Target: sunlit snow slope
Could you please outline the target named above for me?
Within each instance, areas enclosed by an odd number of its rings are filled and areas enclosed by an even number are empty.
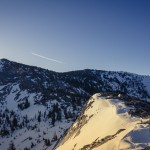
[[[128,114],[128,110],[132,108],[130,108],[124,105],[124,102],[116,99],[110,99],[102,97],[101,96],[100,94],[95,94],[95,95],[91,97],[84,108],[84,109],[79,117],[69,130],[67,134],[56,149],[59,150],[93,150],[91,149],[98,150],[122,150],[141,149],[150,146],[150,134],[149,127],[150,127],[148,123],[141,124],[141,120],[143,122],[147,120],[142,120],[139,118],[132,117]]]

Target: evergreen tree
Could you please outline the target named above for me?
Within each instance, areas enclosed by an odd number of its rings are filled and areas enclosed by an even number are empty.
[[[38,117],[38,122],[41,122],[41,112],[40,110]]]
[[[32,141],[31,146],[32,149],[35,145]]]
[[[10,113],[10,117],[14,115],[16,113],[12,110]]]
[[[46,118],[46,110],[44,113],[44,118]]]
[[[14,143],[11,141],[11,144],[10,142],[8,150],[16,150]]]
[[[47,139],[46,146],[50,146],[51,144],[50,145],[50,141],[51,140]]]
[[[50,146],[51,144],[50,140],[48,139],[44,139],[43,137],[44,142],[46,146]]]
[[[52,124],[54,127],[55,124],[55,120],[56,122],[55,117],[55,112],[53,110],[52,117]]]
[[[18,125],[18,122],[16,117],[14,117],[12,122],[12,126],[15,127],[19,126]]]
[[[25,120],[26,126],[29,121],[28,120],[28,116],[26,115],[24,119],[25,119]]]
[[[9,135],[9,131],[5,126],[4,124],[2,128],[0,131],[0,135],[3,136]]]
[[[57,120],[60,121],[61,121],[62,116],[61,115],[61,109],[59,109],[59,111],[57,113]]]
[[[8,115],[6,115],[6,120],[8,124],[10,124],[10,120]]]
[[[29,106],[30,108],[30,104],[27,98],[24,104],[24,109],[28,108]]]
[[[55,131],[53,138],[53,141],[57,141],[58,137],[57,139],[57,136]]]
[[[70,118],[68,116],[67,110],[65,108],[64,111],[65,119],[66,119]]]
[[[30,104],[27,98],[26,98],[25,102],[18,104],[18,108],[20,108],[22,110],[26,109],[31,106],[30,105]]]
[[[51,118],[52,116],[52,111],[49,111],[48,114],[48,118]]]

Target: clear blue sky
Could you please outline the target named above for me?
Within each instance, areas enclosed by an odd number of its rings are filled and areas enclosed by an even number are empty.
[[[37,66],[60,72],[81,69],[93,69],[119,71],[126,71],[141,74],[150,75],[150,0],[71,0],[0,0],[0,58],[4,58],[23,63]]]

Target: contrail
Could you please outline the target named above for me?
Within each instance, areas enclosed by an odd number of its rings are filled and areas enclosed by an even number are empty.
[[[31,53],[32,55],[45,59],[58,63],[64,63],[58,60],[53,59],[40,55],[35,53]]]

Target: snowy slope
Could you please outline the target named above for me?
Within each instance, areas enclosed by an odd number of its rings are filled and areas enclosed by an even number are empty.
[[[92,96],[86,105],[84,109],[79,117],[69,130],[67,134],[56,149],[57,150],[93,150],[91,149],[98,150],[129,150],[133,149],[135,150],[149,146],[150,146],[150,133],[149,131],[150,125],[146,124],[137,124],[141,122],[141,120],[139,117],[131,117],[128,113],[128,111],[133,108],[125,106],[124,102],[116,99],[109,99],[105,97],[101,97],[101,95],[99,94],[94,94],[96,95]]]
[[[48,105],[48,103],[46,106],[42,105],[35,105],[35,96],[40,95],[40,93],[33,93],[29,93],[25,90],[26,91],[21,91],[18,85],[13,85],[8,96],[5,97],[5,101],[1,101],[0,104],[0,123],[1,121],[0,128],[0,150],[7,150],[12,140],[17,150],[24,150],[25,148],[30,149],[37,150],[43,150],[48,148],[48,146],[51,150],[61,135],[69,128],[72,123],[72,121],[68,122],[62,115],[62,120],[60,121],[55,122],[54,127],[51,122],[51,118],[48,118],[48,114],[50,110],[52,110]],[[18,108],[18,104],[23,103],[25,98],[27,98],[30,103],[30,107],[27,108],[22,110]],[[13,119],[13,118],[17,118],[18,125],[12,129]],[[45,140],[50,140],[50,144],[48,145],[47,146]],[[9,133],[9,134],[2,132],[4,129],[10,132]],[[41,114],[40,121],[38,121],[39,111]],[[16,98],[16,97],[18,90],[20,95]],[[0,90],[6,87],[1,85]],[[57,139],[54,139],[55,135],[57,136]],[[9,119],[7,122],[7,115]],[[52,106],[53,101],[52,100],[51,105]],[[27,123],[26,121],[25,117],[26,119],[27,117]]]

